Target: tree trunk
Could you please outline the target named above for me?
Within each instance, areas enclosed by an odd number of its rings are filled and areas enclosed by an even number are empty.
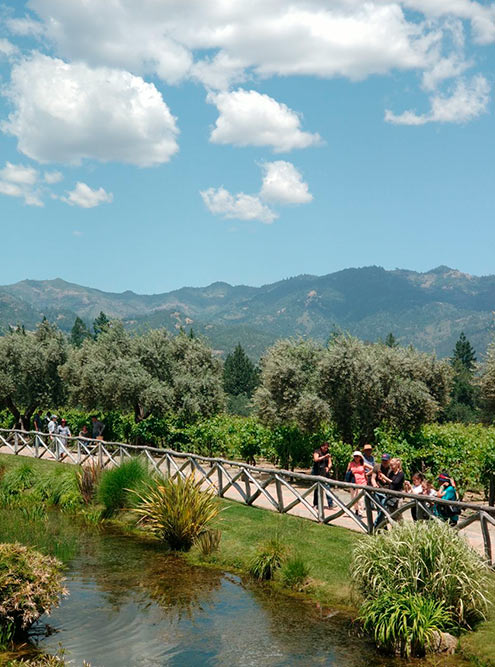
[[[35,407],[30,407],[25,410],[24,414],[20,417],[20,421],[22,425],[21,428],[26,431],[32,430],[31,429],[31,419],[35,409]]]
[[[21,421],[21,417],[20,412],[14,404],[11,398],[6,399],[6,405],[8,410],[10,411],[13,416],[15,420],[14,428],[18,429],[22,428]]]

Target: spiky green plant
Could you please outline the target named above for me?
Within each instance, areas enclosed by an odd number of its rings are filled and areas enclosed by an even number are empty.
[[[98,486],[102,471],[100,466],[93,462],[89,462],[88,464],[80,467],[76,474],[77,478],[77,481],[80,493],[83,500],[86,505],[90,504],[94,498]]]
[[[3,476],[1,480],[1,488],[8,494],[13,495],[18,494],[32,487],[36,481],[36,477],[33,465],[31,462],[26,461],[9,469]]]
[[[424,656],[434,638],[435,634],[451,628],[452,621],[450,611],[442,600],[436,600],[420,594],[411,594],[399,595],[388,592],[366,601],[362,607],[360,619],[363,624],[364,630],[373,636],[377,646],[392,654],[397,654],[407,658],[412,656],[419,657]]]
[[[398,597],[417,593],[443,603],[449,611],[454,622],[460,626],[470,627],[486,615],[489,583],[489,569],[477,553],[464,538],[447,525],[438,521],[420,521],[397,524],[391,529],[360,540],[354,550],[351,568],[351,577],[357,590],[365,600],[391,593]]]
[[[281,569],[281,575],[283,583],[286,587],[296,590],[300,590],[304,586],[307,581],[310,571],[303,559],[300,556],[296,555],[289,558]]]
[[[198,538],[197,542],[201,555],[204,557],[210,556],[213,553],[219,549],[220,545],[221,535],[221,531],[217,529],[208,529],[203,532]]]
[[[140,502],[135,510],[140,516],[140,523],[145,525],[161,540],[168,544],[171,549],[181,551],[188,551],[199,537],[206,531],[208,524],[218,515],[220,508],[212,490],[202,491],[192,474],[184,479],[179,476],[173,479],[169,478],[150,486],[143,492],[135,492]]]
[[[254,578],[261,580],[272,580],[276,572],[283,564],[286,554],[286,548],[277,538],[273,538],[258,546],[257,550],[251,560],[249,571]]]

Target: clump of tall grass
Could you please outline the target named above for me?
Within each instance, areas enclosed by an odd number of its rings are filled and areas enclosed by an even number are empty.
[[[286,561],[281,570],[281,575],[282,581],[285,586],[294,590],[301,590],[307,582],[310,571],[304,560],[300,556],[296,555],[291,557]]]
[[[444,604],[454,624],[468,628],[485,617],[488,601],[489,569],[474,549],[460,535],[447,525],[438,521],[396,524],[392,529],[360,540],[354,550],[351,571],[351,576],[356,588],[365,600],[391,593],[397,597],[418,594]]]
[[[277,538],[273,538],[258,546],[257,550],[252,558],[249,566],[249,570],[252,576],[259,580],[269,580],[273,579],[275,574],[281,567],[286,557],[286,548]]]
[[[76,470],[72,469],[55,468],[48,473],[45,473],[38,478],[32,489],[32,495],[37,497],[48,505],[56,506],[63,510],[69,511],[73,511],[79,508],[82,503],[82,497],[79,489]]]
[[[14,631],[26,630],[39,616],[58,604],[59,598],[65,591],[62,585],[62,564],[52,557],[46,556],[31,548],[17,544],[8,544],[0,544],[0,625],[5,626],[11,625]]]
[[[4,493],[11,495],[19,494],[26,490],[31,488],[35,484],[36,476],[34,468],[31,462],[24,462],[19,465],[11,467],[10,469],[6,471],[1,480],[1,487]]]
[[[100,479],[102,470],[100,466],[93,462],[91,462],[86,465],[81,467],[77,472],[77,480],[80,493],[84,503],[88,505],[93,501]]]
[[[198,538],[197,542],[199,550],[201,554],[205,558],[209,556],[213,553],[219,550],[221,538],[221,531],[217,529],[208,529],[203,532]]]
[[[399,595],[388,592],[366,601],[361,609],[361,619],[363,623],[364,630],[373,636],[378,647],[390,653],[399,655],[406,658],[413,656],[423,656],[432,644],[437,634],[451,627],[451,614],[443,601],[434,599],[420,594],[409,594]]]
[[[105,509],[105,517],[111,517],[117,510],[132,506],[135,501],[135,497],[132,492],[141,490],[147,485],[151,484],[152,478],[144,464],[137,457],[121,464],[120,466],[110,469],[104,470],[101,477],[96,496],[99,503],[103,505]]]
[[[208,525],[218,514],[220,510],[216,498],[211,490],[202,491],[192,475],[185,478],[178,476],[173,479],[169,478],[148,487],[144,492],[135,492],[139,502],[136,511],[140,516],[140,523],[148,527],[152,533],[167,544],[171,549],[181,551],[188,551],[196,541],[207,529]]]

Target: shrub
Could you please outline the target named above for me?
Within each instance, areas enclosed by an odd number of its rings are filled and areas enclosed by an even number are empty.
[[[11,468],[5,473],[1,481],[2,489],[8,494],[12,495],[19,494],[25,490],[30,488],[34,485],[36,478],[34,468],[31,462],[22,462],[21,464]]]
[[[158,483],[141,493],[136,492],[140,502],[135,511],[141,516],[140,522],[144,524],[161,540],[167,543],[171,549],[181,551],[188,551],[199,537],[206,531],[208,525],[218,514],[220,510],[216,499],[212,491],[201,491],[192,474],[186,478],[179,477],[166,479],[162,483]]]
[[[282,568],[281,572],[282,580],[285,586],[297,590],[301,590],[307,581],[310,571],[308,567],[300,556],[294,556],[289,558]]]
[[[72,511],[78,508],[82,503],[82,499],[77,480],[77,475],[75,470],[71,468],[65,469],[61,467],[57,467],[38,478],[33,486],[31,495],[48,504],[60,507],[60,509]]]
[[[389,593],[397,597],[418,594],[445,604],[454,624],[469,627],[485,616],[487,608],[487,593],[489,584],[488,567],[462,537],[447,525],[437,521],[396,524],[392,529],[360,540],[354,550],[351,571],[352,581],[365,600],[377,598]]]
[[[442,600],[436,600],[421,594],[401,594],[386,592],[377,597],[367,600],[362,607],[360,619],[363,623],[364,630],[374,636],[377,646],[390,653],[396,653],[402,657],[423,656],[432,642],[436,634],[450,628],[452,616]]]
[[[83,466],[76,472],[79,491],[84,503],[87,505],[91,503],[95,495],[101,475],[101,467],[92,461],[87,465]]]
[[[16,543],[12,544],[0,544],[0,624],[5,625],[12,624],[16,630],[25,630],[44,613],[49,612],[52,607],[58,604],[59,596],[65,592],[61,582],[61,563],[56,559],[43,555],[31,548]]]
[[[111,469],[103,470],[97,492],[97,499],[105,508],[105,515],[108,517],[115,513],[116,511],[132,504],[132,498],[130,491],[136,490],[144,487],[151,479],[149,472],[139,459],[134,458],[121,464],[120,466]]]
[[[221,531],[217,529],[210,529],[203,532],[198,538],[197,542],[200,552],[203,557],[207,557],[219,549],[221,537]]]
[[[286,553],[286,547],[276,538],[274,538],[260,545],[251,560],[249,570],[252,576],[260,580],[272,580],[276,572],[282,565],[284,561]]]

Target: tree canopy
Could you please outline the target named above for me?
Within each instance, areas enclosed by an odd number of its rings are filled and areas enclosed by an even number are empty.
[[[238,343],[233,352],[229,353],[226,358],[224,365],[224,388],[227,393],[233,396],[238,396],[241,394],[251,397],[258,383],[259,374],[255,365],[246,354],[240,343]]]

